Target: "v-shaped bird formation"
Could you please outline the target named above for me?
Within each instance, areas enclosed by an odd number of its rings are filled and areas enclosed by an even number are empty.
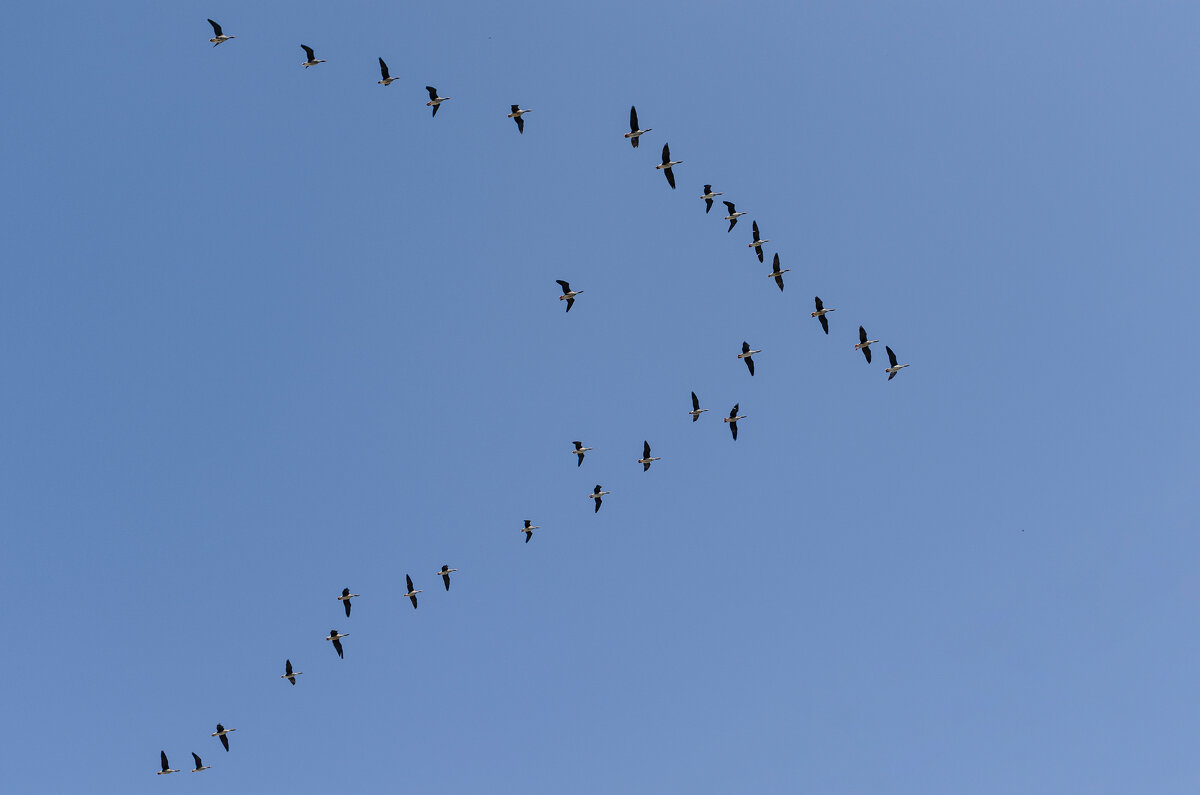
[[[677,188],[674,167],[684,164],[683,160],[673,160],[668,143],[663,143],[661,159],[653,168],[662,171],[670,188]],[[637,150],[641,137],[652,132],[652,128],[641,128],[636,106],[630,106],[629,131],[622,136]],[[764,247],[770,240],[762,236],[758,221],[754,219],[751,226],[751,241],[747,244],[760,263],[765,261]],[[814,309],[809,316],[818,320],[825,335],[831,335],[829,314],[836,310],[832,307],[825,307],[821,297],[814,297]],[[431,108],[431,116],[435,118],[441,105],[452,99],[431,85],[425,85],[428,99],[424,106]],[[861,351],[868,365],[872,362],[871,346],[880,340],[869,338],[864,326],[860,325],[854,350]],[[558,299],[566,302],[566,312],[570,312],[583,290],[574,290],[567,280],[557,279],[561,291]],[[324,639],[329,642],[340,660],[345,660],[345,647],[342,642],[351,635],[332,628]],[[511,103],[506,118],[513,120],[520,136],[525,132],[525,115],[533,111]],[[762,353],[744,340],[737,358],[742,360],[751,376],[755,375],[754,354]],[[722,422],[728,425],[733,441],[738,439],[738,422],[747,418],[740,413],[740,403],[736,403]],[[780,253],[774,252],[771,272],[765,275],[774,280],[780,292],[784,291],[783,274],[790,272],[792,268],[780,268]],[[901,364],[891,346],[884,346],[889,364],[884,370],[889,382],[909,363]],[[218,21],[207,19],[214,35],[208,40],[215,48],[238,37],[225,34]],[[733,201],[721,200],[728,212],[722,219],[729,222],[727,232],[732,232],[745,211],[739,211]],[[383,57],[378,57],[379,85],[388,87],[402,79],[392,75]],[[709,214],[717,197],[725,195],[723,191],[713,191],[713,184],[704,184],[700,197],[705,203],[704,213]],[[652,463],[663,459],[652,455],[650,442],[644,439],[641,455],[636,461],[648,473]],[[605,496],[613,493],[597,483],[588,497],[593,503],[593,513],[598,515]],[[342,603],[345,619],[351,619],[352,600],[361,596],[344,587],[336,599]],[[410,601],[414,610],[418,608],[418,590],[409,574],[405,574],[405,590],[400,596]],[[211,737],[217,738],[226,752],[230,750],[229,734],[237,730],[218,723]],[[316,57],[314,47],[300,43],[306,57],[300,64],[306,69],[328,62]],[[708,409],[702,407],[697,393],[692,390],[689,415],[694,424]],[[577,468],[582,466],[587,453],[595,449],[575,439],[572,443]],[[294,686],[302,672],[295,670],[290,658],[285,660],[284,672],[280,677]],[[459,571],[445,564],[433,574],[442,577],[445,592],[450,590],[450,574]],[[170,767],[166,751],[161,750],[159,776],[181,771]],[[526,519],[520,530],[528,543],[539,526]],[[193,751],[194,766],[192,773],[212,769]]]

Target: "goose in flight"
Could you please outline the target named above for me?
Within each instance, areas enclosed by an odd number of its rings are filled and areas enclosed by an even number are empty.
[[[293,671],[293,666],[288,658],[285,662],[285,674],[280,677],[289,680],[292,686],[296,685],[295,677],[302,674],[302,672],[297,672]]]
[[[416,594],[423,592],[418,589],[414,590],[414,586],[410,575],[406,574],[406,582],[408,590],[404,595],[406,597],[410,599],[415,610],[418,604]]]
[[[586,452],[594,449],[590,447],[584,447],[580,441],[573,441],[573,445],[576,447],[573,453],[578,456],[577,467],[581,466]]]
[[[348,637],[349,633],[343,634],[339,634],[336,629],[332,629],[329,636],[325,637],[325,640],[332,641],[333,646],[337,653],[340,659],[344,659],[343,652],[343,648],[340,642],[340,638]]]
[[[706,214],[708,214],[712,207],[714,198],[724,194],[721,192],[713,192],[711,189],[712,185],[706,184],[704,187],[704,193],[701,197],[706,203]]]
[[[160,751],[161,771],[157,772],[157,775],[161,775],[179,772],[179,770],[170,768],[165,751]]]
[[[748,246],[755,249],[760,263],[764,261],[764,257],[762,249],[762,245],[767,242],[770,242],[769,239],[760,239],[759,229],[756,221],[752,222],[753,240]]]
[[[643,465],[643,472],[648,471],[653,461],[660,460],[660,457],[650,457],[651,449],[648,441],[644,441],[643,456],[636,462]]]
[[[317,64],[327,62],[323,59],[315,59],[313,49],[305,44],[300,45],[307,55],[307,60],[301,64],[306,68],[317,65]]]
[[[739,404],[735,404],[728,417],[723,420],[724,422],[729,423],[730,428],[733,439],[737,440],[737,421],[741,419],[746,419],[745,415],[738,416]]]
[[[601,485],[597,484],[593,492],[590,496],[595,502],[594,513],[598,513],[599,510],[602,503],[602,496],[612,493],[608,491],[602,491]]]
[[[779,254],[775,253],[773,261],[773,270],[768,276],[774,279],[781,292],[784,290],[784,282],[782,277],[784,273],[789,272],[791,268],[780,270],[780,261]]]
[[[571,290],[569,283],[560,279],[555,281],[561,286],[563,294],[559,296],[559,300],[567,300],[566,312],[569,312],[574,303],[575,297],[584,291],[575,291]]]
[[[742,347],[742,352],[738,354],[738,358],[743,359],[747,366],[750,374],[752,377],[754,374],[754,363],[752,359],[753,354],[761,352],[761,350],[751,350],[749,344],[744,341]]]
[[[450,587],[450,573],[456,572],[458,570],[447,567],[449,565],[444,565],[438,573],[442,578],[445,586],[445,590],[448,591]]]
[[[236,731],[236,729],[225,729],[220,722],[216,726],[217,731],[211,734],[210,736],[219,738],[222,745],[227,753],[229,750],[229,742],[227,736],[228,732]]]
[[[672,168],[675,165],[680,164],[684,161],[675,161],[670,159],[669,144],[664,144],[662,155],[662,162],[654,167],[663,171],[669,184],[673,190],[676,186]]]
[[[736,211],[734,203],[729,201],[723,201],[723,204],[728,208],[729,214],[723,218],[731,222],[727,231],[730,233],[736,224],[739,217],[746,214],[745,212],[740,212]]]
[[[526,519],[524,522],[524,527],[520,530],[527,535],[524,543],[528,543],[532,536],[533,530],[541,528],[538,526],[534,526],[531,524],[531,520]]]
[[[693,409],[689,413],[692,417],[692,421],[694,422],[698,420],[700,414],[708,410],[709,409],[701,409],[700,407],[698,398],[694,390],[691,395]]]
[[[390,84],[399,79],[390,75],[388,67],[385,61],[380,56],[379,63],[382,79],[377,83],[385,86],[390,86]]]
[[[892,380],[899,371],[905,367],[909,366],[909,364],[905,364],[901,365],[897,363],[897,357],[889,346],[884,346],[890,362],[890,366],[884,370],[888,373],[888,381]]]
[[[815,317],[819,318],[820,323],[826,335],[829,335],[829,325],[825,314],[836,310],[831,308],[829,309],[824,308],[822,300],[817,296],[815,299],[815,311],[811,313],[811,317]]]
[[[648,128],[643,130],[639,128],[637,114],[635,106],[631,106],[630,119],[630,132],[624,135],[625,138],[630,139],[633,148],[637,148],[639,144],[638,140],[640,136],[652,130]]]
[[[343,601],[346,617],[349,618],[351,613],[351,599],[359,597],[359,594],[351,594],[348,588],[344,588],[342,594],[336,598],[340,601]]]
[[[862,350],[868,364],[870,364],[872,356],[869,346],[880,340],[869,340],[864,327],[860,325],[859,330],[859,336],[860,342],[853,347],[857,350]]]
[[[190,772],[200,772],[207,769],[210,769],[210,766],[206,766],[202,764],[201,758],[194,752],[191,753],[195,761],[195,768]]]
[[[436,116],[436,114],[441,103],[450,99],[450,97],[440,97],[438,94],[437,89],[431,86],[425,86],[428,92],[431,100],[425,104],[433,108],[431,118]]]
[[[218,23],[211,19],[207,19],[214,31],[214,37],[209,40],[213,45],[215,47],[231,39],[236,38],[235,36],[228,36],[224,35],[221,27]]]
[[[520,109],[518,105],[515,104],[511,106],[511,113],[506,117],[514,119],[520,134],[523,134],[524,121],[523,121],[522,115],[532,111],[529,109]]]

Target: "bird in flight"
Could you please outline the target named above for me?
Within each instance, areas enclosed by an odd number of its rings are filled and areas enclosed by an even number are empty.
[[[752,224],[753,240],[748,246],[755,249],[757,255],[760,263],[764,261],[764,257],[762,249],[762,245],[767,242],[770,242],[769,239],[760,239],[759,229],[756,220]]]
[[[161,770],[156,775],[161,775],[179,772],[179,770],[170,768],[165,751],[160,751]]]
[[[520,109],[519,105],[513,104],[515,105],[511,105],[511,113],[506,117],[514,119],[520,134],[523,134],[524,122],[522,115],[532,111],[529,109]]]
[[[531,520],[526,519],[524,522],[524,527],[520,530],[526,534],[525,544],[529,542],[533,534],[533,530],[541,528],[538,526],[534,526],[531,524]]]
[[[577,467],[581,466],[586,452],[594,449],[590,447],[584,447],[580,441],[573,441],[573,445],[575,446],[573,453],[578,456]]]
[[[195,768],[190,772],[200,772],[207,769],[210,769],[210,766],[206,766],[202,764],[201,758],[194,752],[191,753],[195,761]]]
[[[714,192],[711,190],[712,186],[707,184],[704,187],[704,193],[701,197],[706,203],[706,214],[708,214],[712,207],[714,198],[724,194],[721,192]]]
[[[305,44],[300,45],[307,55],[307,60],[301,64],[306,68],[317,65],[317,64],[327,62],[323,59],[315,59],[313,49]]]
[[[285,674],[280,677],[287,679],[293,686],[296,684],[295,677],[302,674],[302,672],[297,672],[293,671],[293,666],[288,658],[285,662]]]
[[[236,36],[228,36],[224,35],[221,27],[218,23],[211,19],[207,19],[214,31],[214,37],[209,40],[213,45],[215,47],[231,39],[236,38]]]
[[[447,567],[449,565],[444,565],[438,573],[443,579],[446,591],[450,590],[450,573],[456,572],[458,570]]]
[[[227,736],[229,732],[236,731],[236,729],[225,729],[220,722],[216,726],[217,731],[211,734],[212,737],[219,737],[221,743],[227,753],[229,750],[229,741]]]
[[[824,308],[822,300],[818,296],[814,298],[816,311],[811,313],[811,317],[815,317],[819,318],[820,323],[826,335],[829,335],[829,325],[825,314],[836,310],[831,308],[829,309]]]
[[[725,422],[729,424],[733,440],[737,440],[737,421],[741,419],[746,419],[745,415],[738,416],[739,404],[735,404],[728,417],[723,420]]]
[[[709,409],[701,409],[698,398],[695,392],[691,392],[691,397],[693,409],[689,413],[692,417],[692,421],[695,422],[698,420],[700,414],[708,410]]]
[[[888,373],[888,381],[892,380],[900,370],[910,365],[906,364],[901,365],[897,363],[897,358],[891,348],[887,346],[884,347],[889,358],[890,366],[884,370]]]
[[[601,485],[597,484],[593,492],[590,496],[595,502],[594,513],[598,513],[602,503],[602,496],[612,493],[608,491],[602,491]]]
[[[630,132],[624,135],[625,138],[630,139],[633,148],[638,148],[639,143],[638,140],[640,136],[652,130],[648,128],[644,130],[639,128],[637,114],[635,106],[631,106],[630,117]]]
[[[561,286],[563,294],[559,296],[559,300],[567,300],[566,312],[570,311],[576,296],[584,291],[575,291],[571,290],[569,283],[560,279],[555,281]]]
[[[860,342],[853,347],[857,350],[862,350],[868,364],[870,364],[872,357],[870,345],[878,342],[880,340],[869,340],[864,327],[860,325],[859,330],[859,336]]]
[[[381,57],[378,59],[381,72],[382,79],[377,83],[385,86],[390,86],[390,84],[400,78],[390,76],[388,67],[385,61]]]
[[[340,638],[348,637],[349,633],[343,634],[339,634],[336,629],[332,629],[329,636],[324,639],[332,642],[333,646],[339,657],[340,658],[344,658],[343,653],[343,648],[340,642]]]
[[[781,292],[784,290],[783,274],[791,270],[789,269],[791,268],[780,270],[780,261],[779,254],[775,253],[773,261],[773,271],[767,276],[774,278],[775,281]]]
[[[438,94],[437,89],[431,86],[425,86],[428,92],[431,100],[425,104],[433,108],[431,118],[436,116],[438,109],[443,102],[448,101],[451,97],[440,97]]]
[[[653,461],[660,460],[660,457],[650,457],[651,449],[648,441],[644,441],[643,456],[636,462],[643,465],[643,472],[648,471]]]
[[[734,203],[729,201],[723,201],[723,204],[728,208],[729,214],[723,218],[731,222],[730,223],[727,232],[731,232],[736,224],[739,217],[746,214],[745,212],[740,212],[736,211]]]
[[[664,144],[662,155],[662,162],[654,167],[663,171],[669,184],[673,190],[676,186],[672,168],[675,165],[680,164],[684,161],[672,160],[670,158],[669,144]]]
[[[346,618],[349,618],[351,613],[351,599],[359,597],[359,594],[351,594],[348,588],[344,588],[342,594],[336,598],[340,601],[343,601]]]
[[[737,358],[743,359],[748,368],[750,375],[754,376],[754,363],[752,359],[753,354],[761,352],[761,350],[751,350],[749,344],[744,341],[742,347],[742,352],[738,354]]]
[[[416,594],[423,592],[418,589],[414,590],[414,586],[410,575],[406,574],[406,582],[408,590],[404,595],[406,597],[410,599],[415,610],[418,604]]]

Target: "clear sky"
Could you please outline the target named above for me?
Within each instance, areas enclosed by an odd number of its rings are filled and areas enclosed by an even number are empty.
[[[1033,2],[573,3],[63,2],[6,8],[4,104],[3,452],[0,473],[7,636],[0,755],[9,792],[428,792],[1195,793],[1200,785],[1197,631],[1200,476],[1197,367],[1200,9],[1195,3]],[[734,231],[698,198],[707,182],[749,213]],[[212,770],[156,778],[160,748],[185,772],[196,750]],[[882,341],[870,367],[853,348],[859,323]],[[635,151],[623,137],[631,103],[650,132]],[[814,293],[835,309],[828,338],[810,316]],[[736,401],[747,416],[734,443],[720,419]],[[558,298],[558,277],[585,291],[568,316]],[[747,248],[754,219],[769,240],[765,266]],[[913,365],[888,383],[883,342]],[[773,252],[790,268],[782,295],[766,276]],[[679,190],[652,168],[669,141]],[[735,357],[743,340],[760,349],[753,379]],[[402,598],[405,572],[424,590],[418,611]],[[523,136],[505,116],[512,102],[531,109]],[[348,621],[335,598],[345,586],[361,594]],[[647,474],[635,462],[646,439],[661,458]],[[236,729],[227,754],[210,735],[218,721]],[[214,50],[207,16],[238,38]],[[431,120],[424,85],[452,98]],[[613,492],[596,515],[587,496],[597,482]],[[448,594],[433,573],[444,563],[459,569]],[[294,688],[279,678],[285,657],[304,673]],[[347,631],[344,661],[321,638]],[[305,70],[301,42],[329,62]],[[690,390],[712,411],[690,422]],[[377,86],[379,55],[400,81]],[[526,518],[542,527],[526,545],[518,529]],[[576,468],[575,438],[596,449]]]

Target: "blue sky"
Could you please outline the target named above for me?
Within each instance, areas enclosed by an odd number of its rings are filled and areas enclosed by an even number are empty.
[[[12,792],[292,791],[601,792],[1196,792],[1197,762],[1198,432],[1190,334],[1199,296],[1196,7],[1192,3],[846,3],[532,4],[190,3],[28,4],[7,11],[5,123],[4,456],[0,457],[9,635],[0,754]],[[732,233],[698,198],[706,182],[749,213]],[[213,770],[156,778],[160,747],[182,769],[196,750]],[[852,348],[859,323],[882,341],[871,367]],[[650,132],[636,151],[622,137],[631,103]],[[678,160],[676,192],[654,168],[664,141]],[[814,293],[835,309],[828,338],[809,315]],[[771,241],[764,266],[747,249],[753,219]],[[735,357],[743,340],[762,350],[753,380]],[[791,270],[782,295],[766,276],[774,251]],[[913,366],[886,382],[883,342]],[[734,443],[720,419],[736,401],[747,416]],[[587,291],[565,316],[555,278]],[[341,661],[321,638],[332,628],[351,633]],[[218,721],[238,729],[226,754],[209,735]],[[522,137],[505,115],[513,102],[532,109]],[[662,458],[647,474],[635,463],[645,438]],[[407,572],[424,591],[417,612],[401,597]],[[335,598],[345,586],[362,595],[348,621]],[[430,120],[425,84],[453,98]],[[211,49],[208,16],[238,39]],[[613,492],[597,515],[586,496],[597,482]],[[445,562],[460,570],[447,594],[433,574]],[[687,414],[692,389],[711,411],[693,425]],[[278,678],[287,657],[304,673],[294,689]],[[301,42],[329,63],[302,70]],[[596,448],[576,469],[571,439]],[[526,517],[542,527],[527,546],[518,530]],[[401,80],[378,87],[377,57]]]

